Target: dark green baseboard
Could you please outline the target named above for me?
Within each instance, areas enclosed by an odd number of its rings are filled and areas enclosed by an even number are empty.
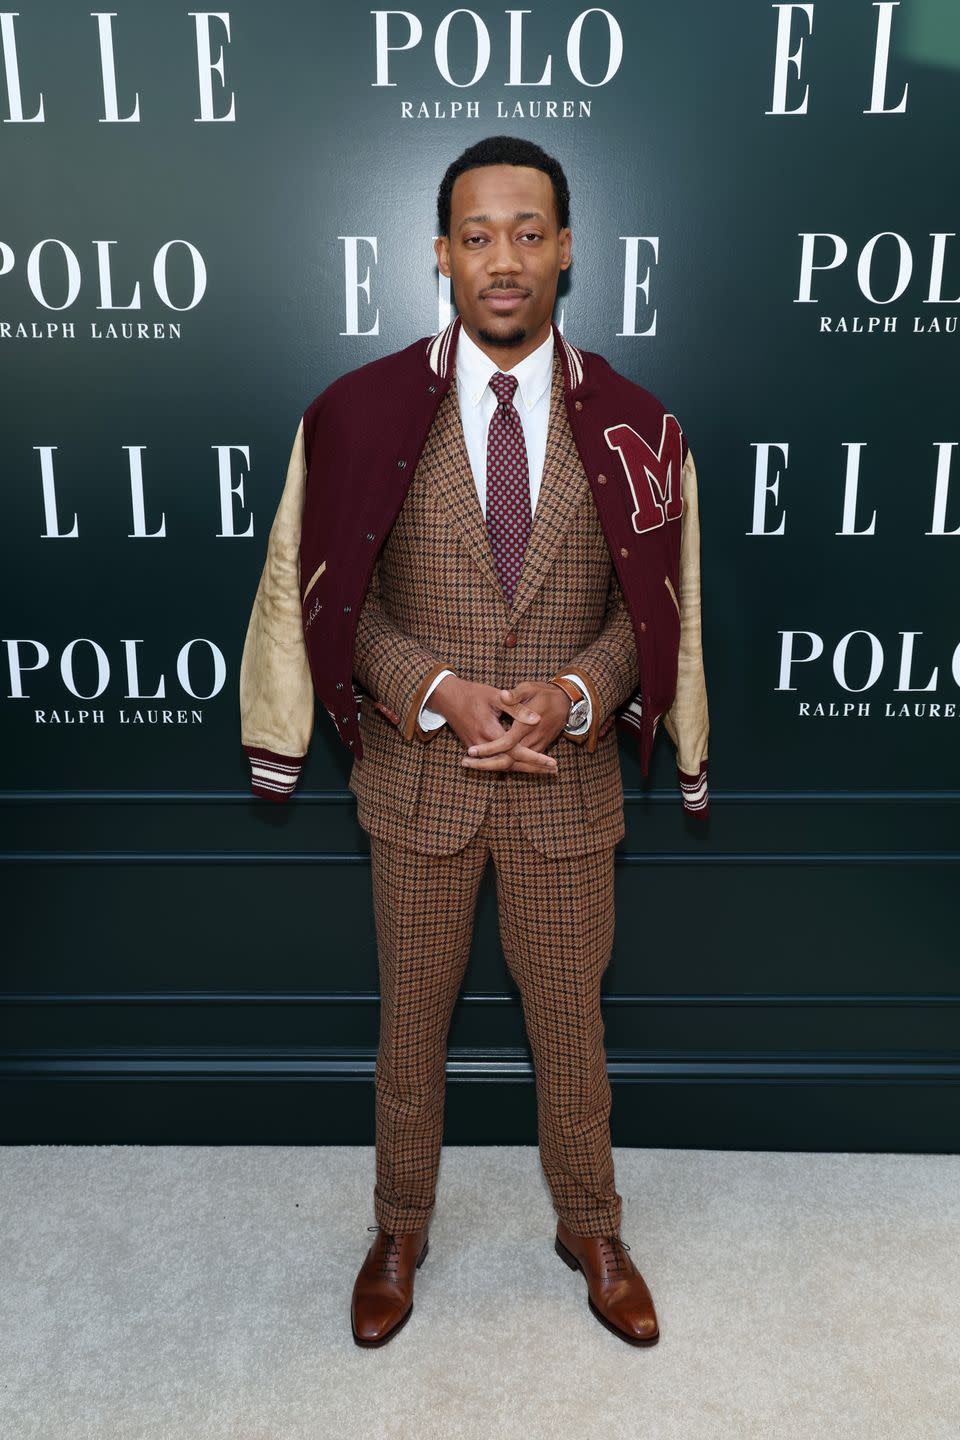
[[[7,793],[17,850],[8,852],[3,897],[7,945],[0,1008],[0,1142],[22,1144],[371,1144],[374,1136],[373,1067],[379,1024],[379,984],[368,847],[349,791],[308,791],[287,807],[257,804],[241,793]],[[602,992],[605,1040],[614,1094],[612,1129],[615,1145],[730,1149],[955,1152],[960,1134],[960,1038],[955,936],[960,792],[713,792],[713,820],[705,826],[681,814],[674,787],[642,795],[625,774],[627,836],[616,854],[616,937]],[[471,955],[450,1029],[445,1137],[452,1144],[535,1144],[536,1098],[519,995],[501,953],[494,873],[489,867],[481,883]]]
[[[0,1063],[0,1144],[91,1144],[272,1145],[373,1144],[374,1134],[373,1056],[141,1053],[8,1055]],[[960,1060],[957,1056],[795,1057],[788,1060],[739,1056],[609,1057],[614,1098],[611,1125],[614,1146],[807,1151],[955,1152],[960,1131]],[[444,1136],[446,1144],[536,1144],[536,1093],[528,1060],[488,1056],[452,1055],[448,1068]]]

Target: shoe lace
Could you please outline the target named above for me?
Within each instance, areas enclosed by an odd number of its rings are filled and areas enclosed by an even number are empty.
[[[604,1264],[608,1272],[620,1273],[628,1269],[624,1251],[629,1251],[631,1247],[617,1235],[611,1235],[603,1238],[601,1242],[601,1253],[603,1254]]]
[[[379,1272],[386,1275],[393,1280],[397,1280],[397,1267],[399,1259],[400,1250],[395,1233],[383,1230],[384,1244],[380,1259]],[[381,1231],[381,1227],[377,1224],[367,1227],[369,1231]]]

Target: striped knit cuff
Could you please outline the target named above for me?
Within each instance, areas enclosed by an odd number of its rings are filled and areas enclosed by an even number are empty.
[[[709,799],[707,779],[707,760],[702,760],[697,775],[677,770],[683,807],[686,812],[704,818],[709,815]]]
[[[244,745],[243,747],[251,766],[251,791],[257,796],[279,802],[288,800],[293,793],[299,779],[303,764],[303,757],[289,757],[266,749]]]

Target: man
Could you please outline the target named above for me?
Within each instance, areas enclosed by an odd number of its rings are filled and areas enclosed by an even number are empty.
[[[459,315],[440,333],[342,376],[310,404],[299,424],[240,665],[242,738],[257,794],[283,801],[294,791],[312,732],[314,690],[355,758],[349,781],[369,840],[381,990],[380,1042],[376,1065],[376,1235],[353,1286],[350,1323],[357,1345],[381,1346],[410,1319],[416,1270],[426,1257],[441,1145],[447,1032],[468,958],[478,889],[489,855],[495,865],[502,946],[520,995],[535,1065],[540,1156],[558,1218],[555,1248],[567,1265],[584,1273],[592,1314],[628,1344],[650,1345],[660,1337],[653,1300],[620,1235],[621,1200],[614,1183],[600,989],[614,934],[614,849],[625,833],[616,726],[638,733],[644,774],[660,716],[675,744],[683,808],[707,815],[707,710],[700,638],[698,502],[694,461],[678,424],[653,395],[566,340],[551,322],[558,280],[573,258],[568,186],[560,165],[528,140],[495,136],[471,147],[448,168],[438,193],[437,265],[451,281]]]

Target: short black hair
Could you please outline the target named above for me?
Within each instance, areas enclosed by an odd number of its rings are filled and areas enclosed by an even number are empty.
[[[570,198],[568,183],[560,163],[532,141],[515,136],[501,135],[488,137],[470,146],[448,166],[438,190],[437,205],[440,234],[449,236],[452,190],[456,178],[467,170],[483,166],[507,164],[543,170],[551,179],[559,228],[568,227]]]

